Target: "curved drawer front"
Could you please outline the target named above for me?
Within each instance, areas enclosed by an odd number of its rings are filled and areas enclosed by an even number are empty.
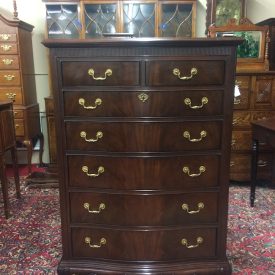
[[[0,69],[8,70],[13,69],[19,69],[19,63],[18,56],[16,55],[2,55],[0,58]]]
[[[199,150],[220,149],[221,145],[221,133],[222,121],[207,121],[165,122],[112,122],[100,123],[84,121],[71,122],[65,123],[66,133],[66,139],[67,149],[76,150],[89,150],[98,151],[121,152],[143,152],[193,150]]]
[[[72,251],[73,257],[78,257],[98,259],[124,260],[133,261],[172,261],[190,258],[199,258],[203,257],[212,258],[216,256],[216,228],[194,228],[178,230],[161,230],[159,229],[154,231],[150,230],[133,230],[131,231],[115,229],[106,229],[72,228]]]
[[[177,116],[190,115],[194,116],[199,115],[218,115],[222,114],[223,102],[223,91],[213,90],[209,91],[203,90],[195,90],[191,91],[168,91],[160,92],[156,91],[146,92],[141,91],[133,92],[91,92],[64,92],[64,102],[65,116],[81,116],[86,117],[115,116],[120,117],[131,116],[156,116],[160,117],[167,116]]]
[[[94,193],[70,192],[71,212],[71,222],[78,223],[106,224],[110,225],[133,226],[181,225],[185,225],[194,223],[198,224],[208,222],[217,222],[217,193],[210,192],[206,193],[174,194],[156,195],[140,194],[141,195],[120,194]]]
[[[4,86],[19,86],[21,84],[21,80],[20,73],[18,70],[3,70],[1,71],[0,72],[0,83]]]
[[[188,60],[176,61],[161,61],[151,61],[147,62],[146,67],[147,74],[146,77],[146,84],[149,86],[193,86],[216,85],[223,85],[225,76],[225,63],[223,60],[211,61],[194,60],[186,61]]]
[[[220,162],[220,157],[215,155],[211,156],[196,155],[190,156],[141,157],[103,156],[86,156],[81,155],[77,156],[68,156],[68,172],[69,186],[76,187],[101,188],[106,189],[127,190],[174,190],[193,189],[218,186],[218,174]]]
[[[135,61],[129,62],[123,61],[119,62],[109,61],[99,62],[101,61],[78,62],[74,61],[70,62],[62,62],[62,81],[64,86],[130,86],[136,86],[140,84],[139,67],[139,62]]]

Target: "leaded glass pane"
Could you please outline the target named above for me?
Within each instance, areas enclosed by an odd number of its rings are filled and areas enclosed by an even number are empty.
[[[155,5],[151,3],[144,4],[136,3],[125,3],[123,6],[123,32],[130,33],[134,35],[136,37],[154,37],[155,35]]]
[[[67,38],[65,39],[79,38],[80,34],[81,26],[79,19],[78,21],[77,4],[55,4],[53,5],[46,5],[46,13],[48,33],[48,38]]]
[[[84,13],[85,11],[85,37],[87,38],[102,37],[104,33],[116,33],[116,18],[117,8],[116,4],[87,4],[86,3]]]
[[[192,37],[192,9],[193,5],[191,4],[163,4],[162,7],[162,18],[160,27],[161,31],[161,36],[166,37]]]

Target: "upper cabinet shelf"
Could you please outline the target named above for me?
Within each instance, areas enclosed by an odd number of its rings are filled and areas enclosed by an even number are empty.
[[[47,38],[58,39],[83,39],[98,38],[106,36],[118,36],[143,37],[194,37],[196,28],[195,24],[196,18],[196,0],[182,1],[160,1],[156,0],[130,1],[112,1],[108,0],[98,1],[99,0],[91,1],[60,1],[44,0],[46,6],[47,34]]]

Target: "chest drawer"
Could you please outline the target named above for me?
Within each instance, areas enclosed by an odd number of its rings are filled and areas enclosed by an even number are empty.
[[[100,229],[86,228],[72,228],[72,251],[73,257],[80,258],[84,258],[88,257],[94,259],[128,260],[131,261],[173,261],[182,259],[207,257],[213,259],[216,255],[216,228],[210,228],[170,229],[166,230],[161,229],[153,230],[127,230],[99,228]],[[195,246],[191,249],[186,246]]]
[[[192,150],[201,150],[220,149],[221,141],[221,131],[222,121],[193,121],[177,122],[173,121],[169,122],[114,122],[110,123],[106,122],[101,123],[84,121],[70,121],[65,124],[67,150],[86,150],[99,151],[122,152],[150,152]]]
[[[217,193],[200,193],[178,194],[153,195],[145,194],[134,195],[132,194],[111,194],[92,192],[94,193],[82,192],[70,192],[71,212],[71,222],[76,223],[86,223],[112,225],[131,226],[136,226],[185,225],[194,223],[198,224],[208,222],[217,222]]]
[[[19,69],[19,63],[18,56],[16,55],[3,55],[1,56],[0,57],[0,69],[8,70],[13,69]]]
[[[14,33],[2,33],[1,31],[0,36],[0,42],[16,42],[17,40],[17,35]]]
[[[181,61],[151,61],[147,62],[146,67],[146,84],[149,86],[193,86],[216,85],[224,85],[225,66],[225,62],[220,60],[214,61],[189,60],[183,60]]]
[[[141,92],[113,92],[109,91],[103,92],[94,91],[86,92],[64,92],[64,102],[65,116],[88,116],[93,117],[108,116],[112,117],[113,116],[122,117],[127,116],[131,117],[138,116],[156,116],[160,117],[164,116],[203,115],[217,115],[222,114],[223,106],[223,91],[191,90],[193,91],[167,91],[161,92],[155,91]]]
[[[62,80],[63,86],[136,86],[140,84],[140,63],[137,61],[123,61],[119,62],[109,61],[102,61],[78,62],[74,61],[70,62],[66,61],[67,62],[62,62]]]
[[[17,54],[18,52],[18,50],[17,43],[3,43],[5,42],[1,43],[0,41],[0,54]]]
[[[9,86],[19,86],[21,83],[20,73],[17,69],[17,71],[13,70],[5,70],[1,71],[0,72],[0,82],[2,85]]]
[[[0,87],[0,101],[6,101],[8,100],[13,101],[14,104],[23,104],[22,91],[20,87]]]
[[[218,186],[218,171],[220,164],[220,160],[218,156],[214,155],[207,156],[203,155],[181,156],[148,157],[134,156],[129,157],[115,156],[104,156],[75,155],[67,157],[69,186],[74,187],[82,187],[108,189],[133,190],[175,190],[205,188]]]

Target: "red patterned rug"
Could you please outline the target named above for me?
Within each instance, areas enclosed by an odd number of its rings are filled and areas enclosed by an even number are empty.
[[[55,188],[48,189],[34,188],[27,188],[23,180],[22,183],[22,199],[18,201],[15,197],[15,191],[12,184],[10,191],[12,216],[9,220],[5,220],[2,203],[0,205],[0,274],[21,274],[28,275],[32,274],[37,275],[43,274],[51,275],[56,274],[56,267],[61,256],[61,245],[58,190]],[[275,241],[274,218],[275,200],[274,191],[263,187],[257,188],[255,207],[250,209],[248,200],[249,194],[249,187],[231,186],[230,191],[229,223],[228,238],[228,257],[231,262],[234,275],[260,275],[275,274]]]

